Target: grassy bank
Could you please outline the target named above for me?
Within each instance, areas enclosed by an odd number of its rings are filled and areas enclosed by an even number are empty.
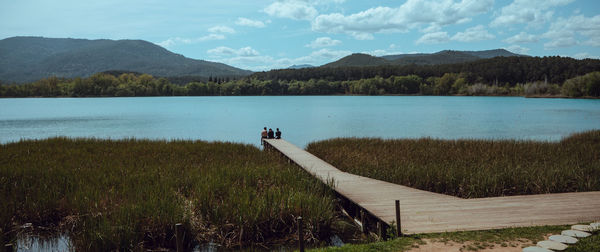
[[[541,226],[537,227],[531,227],[511,228],[495,230],[475,231],[455,232],[428,234],[409,236],[386,241],[363,244],[347,244],[341,247],[331,247],[312,249],[313,252],[321,251],[325,252],[344,251],[371,251],[375,252],[384,251],[408,251],[413,248],[417,248],[427,243],[441,243],[450,245],[455,244],[459,244],[459,251],[482,251],[493,249],[504,250],[501,248],[517,248],[533,246],[539,241],[545,240],[546,236],[555,234],[559,234],[563,230],[570,229],[570,226]],[[569,245],[568,252],[580,252],[599,251],[600,247],[600,234],[597,230],[592,237],[580,238],[578,243],[574,245]]]
[[[309,144],[307,150],[342,170],[356,174],[425,190],[468,198],[499,196],[600,190],[600,129],[573,135],[558,142],[547,142],[504,140],[458,140],[414,139],[387,140],[377,139],[333,139]]]
[[[20,142],[0,145],[0,197],[2,201],[0,212],[0,225],[5,241],[12,238],[16,226],[29,222],[36,226],[54,227],[68,233],[73,239],[77,250],[129,250],[140,246],[151,247],[175,247],[174,223],[185,223],[188,247],[196,241],[201,243],[211,241],[229,247],[274,243],[291,239],[296,230],[296,216],[304,216],[308,239],[314,242],[327,235],[334,217],[332,193],[325,186],[296,168],[279,161],[277,155],[269,155],[250,145],[184,141],[106,140],[56,138],[45,140]]]

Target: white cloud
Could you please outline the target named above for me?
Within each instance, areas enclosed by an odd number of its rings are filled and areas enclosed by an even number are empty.
[[[369,51],[363,51],[360,53],[368,54],[374,56],[380,56],[391,55],[404,54],[404,52],[400,51],[397,49],[399,46],[395,44],[391,43],[386,49],[377,49]]]
[[[436,44],[445,42],[449,41],[450,37],[448,36],[447,32],[432,32],[434,33],[429,33],[425,34],[420,38],[416,41],[416,44]]]
[[[225,39],[225,36],[221,34],[211,34],[195,39],[195,41],[199,42],[213,40],[221,40]]]
[[[245,47],[238,49],[233,49],[228,47],[222,46],[216,48],[208,50],[207,52],[208,54],[217,55],[231,56],[246,57],[252,57],[259,56],[259,52],[256,50],[250,47]]]
[[[188,44],[192,42],[190,41],[192,40],[183,38],[176,37],[174,38],[170,38],[161,42],[160,42],[156,44],[166,48],[170,47],[176,44]]]
[[[381,56],[388,55],[387,51],[382,49],[376,49],[376,50],[365,52],[362,53],[368,54],[374,56]]]
[[[335,33],[368,34],[374,32],[378,32],[385,30],[393,29],[399,27],[397,23],[389,19],[395,15],[396,10],[388,7],[376,7],[378,8],[373,8],[354,14],[347,16],[337,13],[318,16],[312,25],[313,30],[322,32]]]
[[[589,18],[582,15],[575,16],[572,16],[568,18],[560,18],[553,22],[547,32],[543,34],[543,37],[552,40],[544,44],[545,48],[570,47],[578,44],[582,44],[591,46],[600,47],[600,14]],[[578,39],[583,39],[583,42],[579,42]]]
[[[519,54],[526,54],[528,53],[530,49],[528,48],[522,47],[518,45],[514,45],[504,48],[505,49],[511,52]]]
[[[334,13],[317,16],[311,25],[314,31],[330,33],[346,33],[358,39],[373,39],[372,33],[393,32],[404,32],[424,26],[429,26],[425,30],[428,32],[438,31],[440,27],[453,24],[464,23],[470,21],[472,17],[489,11],[493,4],[493,0],[464,0],[457,2],[453,0],[440,1],[426,0],[409,0],[397,8],[383,7],[378,7],[372,8],[356,13],[348,15],[344,15],[340,13]]]
[[[212,33],[231,33],[229,34],[235,33],[235,31],[234,29],[227,26],[215,26],[208,29],[208,31]]]
[[[317,48],[322,47],[326,47],[335,46],[341,44],[341,41],[339,40],[332,39],[329,37],[319,37],[310,43],[306,45],[306,47]]]
[[[600,58],[599,56],[595,56],[588,54],[590,53],[584,52],[582,53],[578,53],[574,55],[573,54],[573,58],[578,59],[596,59]]]
[[[500,15],[495,18],[491,23],[491,26],[501,26],[525,23],[531,26],[538,26],[548,21],[552,18],[553,12],[548,10],[556,7],[566,5],[574,1],[575,0],[515,0],[515,1],[501,9]]]
[[[524,32],[520,32],[519,34],[515,35],[504,40],[503,41],[507,43],[513,44],[518,43],[535,43],[539,41],[539,39],[534,35],[528,34]]]
[[[358,40],[373,40],[374,38],[374,36],[372,34],[363,32],[350,32],[349,34],[353,37]]]
[[[215,40],[221,40],[225,39],[225,36],[220,34],[209,34],[207,35],[202,37],[194,38],[184,38],[178,37],[170,38],[164,41],[157,43],[159,45],[166,48],[176,45],[181,44],[193,44],[206,41]]]
[[[442,27],[436,24],[433,24],[421,30],[421,32],[425,33],[429,33],[441,31]]]
[[[451,39],[456,41],[467,42],[472,42],[476,41],[489,40],[495,38],[495,36],[491,34],[485,29],[483,25],[479,25],[474,27],[469,28],[464,32],[459,32],[454,35]]]
[[[211,54],[228,55],[234,55],[236,54],[236,50],[228,47],[223,46],[219,46],[221,47],[214,48],[207,51],[207,53]]]
[[[582,15],[576,15],[578,16],[573,16],[568,19],[560,19],[555,23],[551,24],[550,30],[560,30],[562,26],[562,30],[571,30],[582,36],[587,38],[587,40],[583,42],[583,44],[597,47],[600,47],[600,15],[588,18]]]
[[[298,20],[310,20],[314,18],[318,13],[316,9],[309,3],[304,1],[296,0],[286,0],[284,1],[277,1],[266,7],[263,11],[269,15],[282,18],[288,18]]]
[[[600,47],[600,40],[598,40],[598,37],[600,37],[600,36],[595,36],[597,37],[595,39],[591,39],[583,42],[584,45],[587,45],[596,47]]]
[[[288,60],[284,59],[275,59],[269,56],[242,57],[238,56],[226,58],[217,58],[218,61],[229,65],[244,69],[255,71],[265,71],[276,68],[283,68],[279,66]],[[292,64],[287,64],[288,66]]]
[[[318,65],[329,62],[334,61],[351,54],[351,51],[339,50],[331,50],[324,48],[317,51],[313,51],[307,56],[305,56],[294,59],[294,61],[300,64],[307,64]]]
[[[368,51],[364,51],[360,53],[368,54],[370,55],[380,57],[378,56],[392,55],[403,54],[403,52],[399,51],[390,50],[382,49],[375,49],[377,50]],[[390,47],[390,49],[393,49],[393,47]]]
[[[564,47],[570,47],[578,44],[578,42],[575,38],[571,37],[565,37],[563,38],[558,38],[546,43],[544,43],[544,48],[547,49],[557,48]]]
[[[265,27],[265,23],[261,21],[248,19],[249,18],[239,17],[237,21],[236,22],[237,25],[243,26],[247,26],[252,27],[261,28]]]
[[[275,58],[267,55],[261,55],[257,52],[248,54],[247,51],[251,51],[254,49],[248,48],[233,49],[231,48],[222,46],[209,50],[208,52],[212,57],[212,59],[221,62],[244,69],[247,69],[255,71],[260,71],[274,69],[286,68],[292,65],[309,64],[316,66],[337,60],[352,53],[350,51],[338,50],[331,50],[324,48],[310,53],[309,55],[296,58],[291,58],[279,57]]]
[[[312,2],[316,4],[328,4],[332,3],[337,4],[341,4],[345,2],[347,0],[313,0],[310,2]]]

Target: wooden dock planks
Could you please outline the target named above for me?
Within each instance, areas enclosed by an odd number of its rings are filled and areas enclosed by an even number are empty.
[[[363,208],[381,220],[389,224],[395,221],[395,200],[400,200],[402,231],[408,234],[493,229],[525,226],[570,224],[600,220],[600,192],[581,192],[518,196],[465,199],[416,189],[343,172],[324,161],[309,153],[282,139],[267,139],[266,142],[308,172],[325,183],[334,182],[334,190]]]

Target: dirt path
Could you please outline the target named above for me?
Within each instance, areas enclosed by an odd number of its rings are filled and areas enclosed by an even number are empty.
[[[521,252],[524,247],[532,246],[533,243],[525,240],[507,242],[499,244],[492,243],[478,242],[474,242],[470,241],[463,243],[459,243],[451,241],[447,242],[435,241],[428,239],[422,239],[427,244],[420,245],[416,248],[413,248],[407,251],[410,252],[464,252],[468,251],[491,252]]]

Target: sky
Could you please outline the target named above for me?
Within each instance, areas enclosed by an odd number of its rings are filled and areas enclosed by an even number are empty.
[[[259,71],[288,67],[292,65],[308,64],[316,66],[331,62],[353,53],[365,53],[377,56],[407,53],[431,53],[443,50],[485,50],[503,48],[515,53],[537,56],[566,56],[576,58],[600,58],[600,0],[409,0],[405,1],[323,0],[240,0],[236,1],[214,0],[0,0],[0,39],[16,36],[38,36],[55,38],[110,39],[143,39],[190,58],[219,62],[244,69]]]

